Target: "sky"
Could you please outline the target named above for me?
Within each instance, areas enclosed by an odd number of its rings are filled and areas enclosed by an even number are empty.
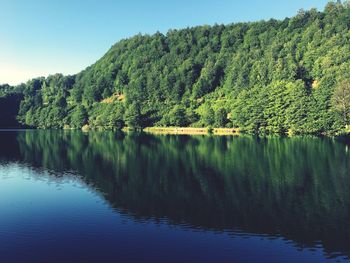
[[[272,18],[281,19],[295,15],[300,8],[309,9],[314,7],[322,11],[329,0],[166,0],[24,0],[0,0],[0,84],[7,83],[14,85],[24,82],[32,78],[56,73],[75,74],[97,61],[110,47],[120,39],[127,38],[139,33],[146,34],[152,34],[158,31],[164,33],[171,29],[179,29],[199,25],[227,24],[235,22],[253,21]]]

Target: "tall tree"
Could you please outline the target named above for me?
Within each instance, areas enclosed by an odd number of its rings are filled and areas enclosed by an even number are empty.
[[[350,118],[350,82],[349,80],[345,80],[341,82],[340,82],[336,88],[333,95],[331,99],[332,105],[334,109],[339,115],[344,125],[345,125],[347,129],[349,124]]]

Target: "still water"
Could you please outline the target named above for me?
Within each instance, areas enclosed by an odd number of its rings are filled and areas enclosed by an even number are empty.
[[[334,262],[349,261],[350,253],[350,153],[346,143],[329,139],[311,138],[276,138],[188,136],[156,136],[144,134],[125,134],[109,132],[27,131],[0,131],[0,263],[25,262],[239,262]]]

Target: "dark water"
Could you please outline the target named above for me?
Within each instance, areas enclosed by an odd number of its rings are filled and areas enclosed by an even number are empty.
[[[57,131],[1,131],[0,136],[0,263],[25,262],[242,262],[308,262],[349,261],[350,251],[350,153],[346,144],[329,139],[305,138],[278,138],[258,139],[251,137],[211,137],[159,136],[105,132],[86,133]]]

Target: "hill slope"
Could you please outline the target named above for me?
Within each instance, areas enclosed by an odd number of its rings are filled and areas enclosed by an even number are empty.
[[[30,126],[42,128],[79,128],[87,124],[92,128],[119,128],[127,125],[131,127],[159,126],[198,126],[239,127],[249,132],[262,133],[284,133],[288,131],[306,134],[334,133],[343,129],[348,121],[347,115],[331,99],[337,86],[350,78],[350,11],[349,4],[329,3],[323,13],[316,10],[301,11],[294,17],[280,21],[274,20],[226,25],[204,26],[170,31],[166,34],[140,35],[118,42],[96,63],[75,76],[54,75],[47,78],[36,78],[21,86],[24,96],[19,111],[19,122]]]

